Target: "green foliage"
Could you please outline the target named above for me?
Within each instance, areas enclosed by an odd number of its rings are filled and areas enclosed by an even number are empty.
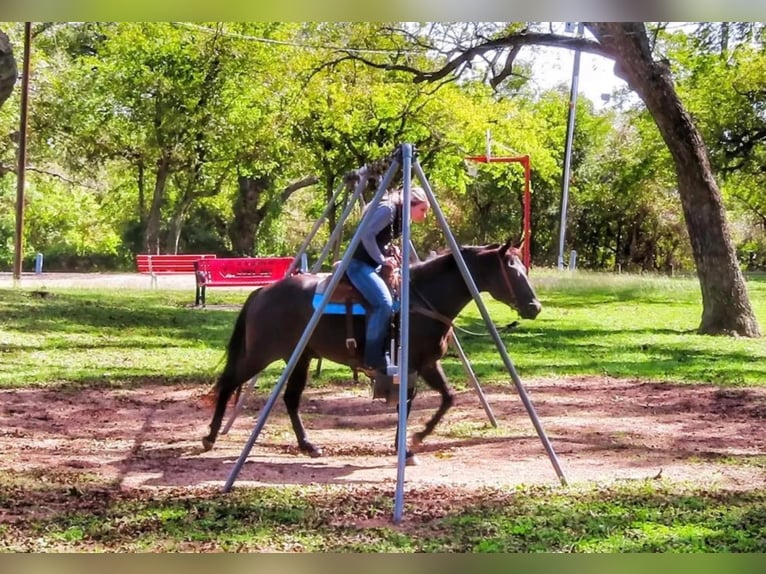
[[[9,178],[0,179],[0,266],[9,266],[13,258],[15,233],[15,219],[16,209],[15,205],[16,195],[15,189],[11,189]]]
[[[598,140],[590,142],[572,185],[569,237],[569,245],[578,252],[578,265],[591,269],[619,269],[631,271],[660,271],[689,270],[694,268],[671,160],[653,121],[645,111],[625,115],[627,122],[611,129],[604,129],[608,117],[591,118],[592,127],[583,129],[590,137],[599,136]]]
[[[766,263],[766,197],[762,192],[766,180],[762,166],[766,160],[766,56],[763,50],[763,26],[759,23],[708,23],[701,26],[697,34],[687,35],[678,34],[668,39],[668,50],[679,78],[679,92],[703,135],[726,203],[741,261],[747,269],[762,269]]]
[[[464,70],[457,82],[417,83],[395,65],[433,69],[450,56],[438,46],[520,30],[525,23],[267,22],[189,23],[44,23],[36,26],[34,96],[30,112],[30,188],[47,199],[28,205],[27,256],[42,250],[65,261],[87,257],[123,261],[151,241],[162,250],[234,252],[237,236],[259,253],[293,254],[347,172],[389,155],[398,143],[411,142],[459,241],[471,244],[497,240],[520,232],[523,180],[520,165],[480,166],[476,178],[469,175],[462,158],[484,153],[486,132],[491,129],[494,155],[530,155],[532,168],[532,256],[538,266],[556,263],[568,101],[566,85],[540,94],[524,79],[528,64],[514,65],[515,75],[495,91],[486,86],[483,66]],[[642,108],[597,110],[582,96],[577,105],[570,186],[567,247],[578,251],[581,268],[666,271],[692,268],[690,249],[677,196],[672,163],[652,121]],[[660,35],[660,45],[670,56],[683,98],[705,136],[733,222],[731,226],[742,264],[754,270],[764,265],[766,237],[762,188],[763,26],[749,22],[721,25],[707,22],[698,34]],[[14,144],[0,151],[0,203],[7,208],[0,217],[0,260],[9,262],[12,234]],[[247,215],[239,206],[239,175],[266,182]],[[0,112],[0,133],[14,133],[18,123],[18,90]],[[425,251],[445,246],[440,230],[431,222],[414,231]],[[312,175],[320,183],[290,201],[287,186]],[[6,26],[15,46],[20,43],[22,22]],[[94,230],[87,238],[72,237],[83,229]]]

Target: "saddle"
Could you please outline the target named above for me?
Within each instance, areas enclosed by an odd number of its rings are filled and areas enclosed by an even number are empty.
[[[351,306],[352,314],[366,314],[367,303],[362,295],[353,285],[345,274],[344,274],[331,294],[327,305],[324,311],[325,314],[340,314],[346,312],[346,307]],[[333,276],[333,273],[321,273],[314,295],[314,307],[316,308],[325,295]]]
[[[340,314],[339,310],[336,306],[341,305],[345,307],[350,303],[353,307],[353,314],[365,314],[368,304],[362,295],[354,286],[344,273],[331,295],[324,313],[333,314]],[[400,277],[398,268],[382,267],[380,274],[395,299],[398,299],[399,293]],[[335,272],[317,274],[320,279],[314,292],[314,302],[315,308],[324,296]]]
[[[362,295],[353,285],[345,273],[334,289],[324,310],[324,314],[345,314],[347,335],[346,346],[351,356],[355,355],[358,346],[354,335],[353,320],[353,315],[366,315],[368,304]],[[394,298],[398,300],[399,282],[399,270],[384,266],[381,270],[380,275],[391,291]],[[335,271],[328,273],[318,274],[320,279],[315,290],[313,302],[315,308],[319,305],[326,293]]]

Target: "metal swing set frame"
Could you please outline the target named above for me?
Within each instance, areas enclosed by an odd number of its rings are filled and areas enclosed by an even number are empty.
[[[403,214],[400,313],[400,342],[398,351],[399,387],[397,449],[397,482],[394,497],[393,523],[399,523],[403,517],[404,494],[404,473],[406,465],[407,417],[407,395],[410,382],[408,372],[410,303],[409,299],[410,261],[417,258],[410,241],[410,204],[411,182],[413,170],[419,180],[458,265],[461,274],[483,319],[548,456],[562,485],[567,485],[567,480],[556,455],[502,340],[490,316],[460,251],[460,247],[451,231],[432,189],[415,155],[412,144],[405,143],[399,145],[393,155],[391,165],[381,180],[371,203],[377,205],[391,184],[397,172],[401,169],[403,182]],[[361,238],[361,234],[372,213],[372,208],[363,217],[331,279],[323,297],[317,306],[283,371],[258,417],[256,424],[224,484],[223,491],[230,492],[270,413],[310,339],[330,299],[330,295],[340,281]],[[353,197],[347,204],[333,234],[340,233],[344,222],[367,183],[366,177],[360,177]],[[297,253],[293,265],[297,266],[312,238],[321,225],[321,221],[329,212],[339,188],[322,216]],[[319,270],[334,241],[331,236],[312,271]],[[474,375],[472,379],[491,421],[496,424]],[[461,359],[471,374],[470,366],[461,348]],[[231,424],[238,411],[236,409],[227,427]]]

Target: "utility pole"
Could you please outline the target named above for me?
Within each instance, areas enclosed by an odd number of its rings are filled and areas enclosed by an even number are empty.
[[[572,144],[575,120],[576,105],[578,90],[581,50],[575,50],[570,94],[565,152],[560,219],[560,230],[558,260],[558,270],[564,269],[564,251],[566,231],[566,225],[570,172],[571,166]],[[584,25],[578,22],[577,31],[577,36],[582,38],[584,31]]]
[[[24,197],[26,162],[27,119],[30,64],[31,22],[25,22],[24,47],[20,123],[18,149],[17,181],[16,216],[13,268],[13,280],[16,285],[21,280],[23,241]]]

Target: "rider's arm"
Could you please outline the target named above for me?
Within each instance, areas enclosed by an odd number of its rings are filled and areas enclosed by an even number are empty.
[[[370,220],[362,232],[361,238],[361,242],[367,252],[378,265],[382,265],[386,259],[379,247],[376,238],[378,234],[386,227],[391,224],[392,218],[392,209],[388,204],[380,203],[376,208],[372,215]]]

